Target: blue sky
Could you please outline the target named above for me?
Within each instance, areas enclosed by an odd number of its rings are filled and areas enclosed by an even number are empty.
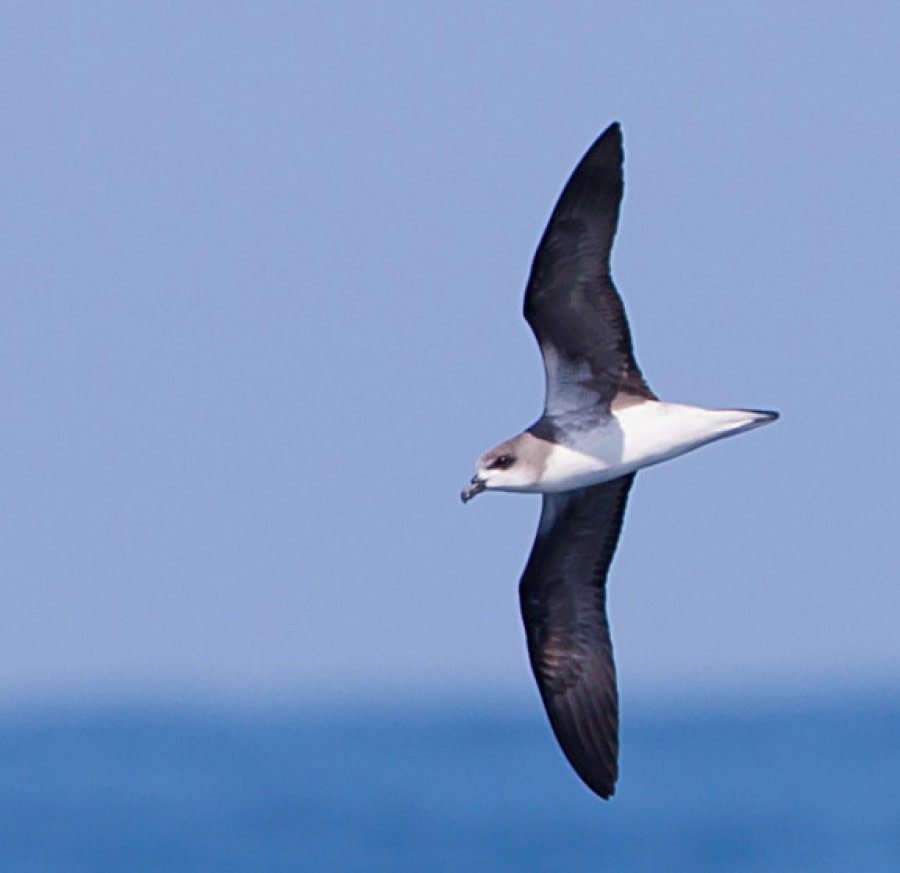
[[[543,379],[536,347],[519,310],[532,251],[563,182],[586,147],[612,119],[623,122],[627,188],[613,264],[645,375],[662,397],[701,404],[781,409],[779,424],[640,474],[610,581],[613,631],[622,685],[654,693],[725,686],[826,687],[899,676],[896,408],[898,309],[900,11],[892,4],[582,3],[537,4],[109,3],[11,5],[0,33],[0,270],[0,394],[4,435],[0,457],[0,696],[202,688],[223,693],[492,688],[531,694],[515,591],[539,510],[538,498],[493,494],[462,508],[457,496],[481,452],[539,415]]]

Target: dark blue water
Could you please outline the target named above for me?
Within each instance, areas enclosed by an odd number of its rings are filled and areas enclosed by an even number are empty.
[[[607,804],[583,789],[557,751],[541,714],[531,705],[504,712],[482,707],[379,708],[374,714],[345,708],[238,709],[167,706],[32,710],[0,715],[0,869],[24,873],[75,871],[514,871],[738,871],[747,872],[900,871],[900,702],[886,695],[824,704],[731,704],[726,709],[633,707],[625,715],[620,793]]]

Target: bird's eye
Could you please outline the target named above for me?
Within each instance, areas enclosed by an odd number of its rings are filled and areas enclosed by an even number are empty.
[[[507,454],[502,454],[488,464],[489,469],[497,469],[504,470],[512,466],[515,460],[514,456]]]

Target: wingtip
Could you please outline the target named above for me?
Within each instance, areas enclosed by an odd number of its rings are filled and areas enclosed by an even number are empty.
[[[567,187],[575,179],[583,176],[587,172],[589,178],[594,177],[594,190],[597,194],[597,183],[606,179],[615,180],[619,185],[612,197],[617,201],[621,198],[622,168],[624,157],[624,147],[620,123],[615,120],[596,138],[571,176]],[[603,172],[601,176],[594,175],[599,171]]]
[[[607,139],[616,139],[621,141],[622,137],[621,123],[617,120],[610,123],[604,131],[600,135],[598,139],[601,141]]]
[[[615,794],[617,777],[607,773],[588,772],[583,769],[577,769],[573,767],[574,771],[585,787],[602,800],[609,801]]]
[[[615,796],[615,786],[600,788],[595,788],[591,786],[588,786],[594,794],[604,801],[609,801]]]

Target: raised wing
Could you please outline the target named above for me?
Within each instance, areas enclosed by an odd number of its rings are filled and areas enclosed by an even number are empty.
[[[635,361],[629,329],[623,305],[610,276],[610,256],[623,190],[623,153],[621,132],[618,123],[613,123],[592,145],[574,171],[561,194],[534,257],[524,301],[524,315],[535,334],[543,355],[546,378],[545,415],[553,416],[611,402],[619,392],[655,400]]]
[[[618,732],[618,703],[614,662],[605,605],[607,572],[620,534],[628,494],[635,475],[631,474],[611,481],[576,491],[544,495],[543,509],[537,536],[520,584],[520,600],[531,664],[553,731],[565,755],[583,781],[604,799],[612,796],[617,776]]]

